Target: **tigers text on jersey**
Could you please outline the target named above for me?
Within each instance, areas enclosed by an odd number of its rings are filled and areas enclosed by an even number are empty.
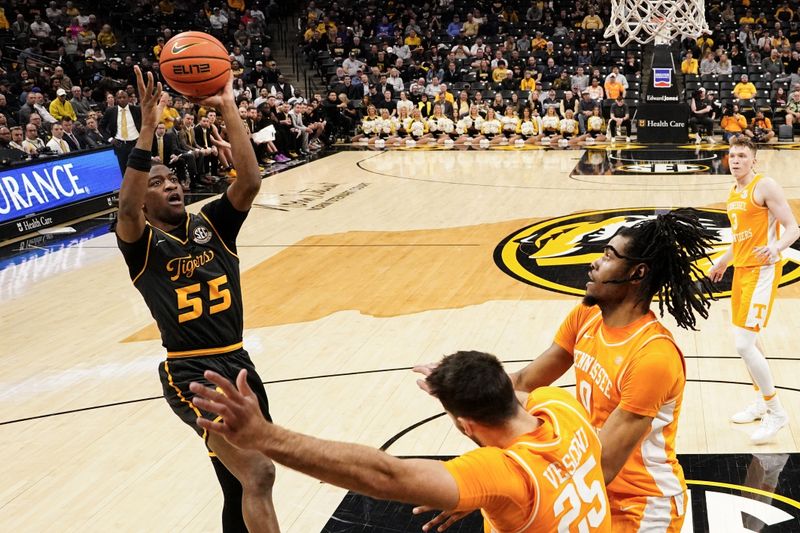
[[[754,192],[763,175],[758,174],[741,190],[734,184],[727,200],[726,210],[730,222],[732,235],[733,257],[732,265],[736,267],[753,266],[763,266],[765,263],[755,256],[754,248],[774,244],[780,239],[780,226],[767,207],[756,204],[754,197]]]
[[[140,292],[159,328],[163,343],[170,357],[198,356],[229,352],[242,347],[243,312],[238,258],[223,241],[205,212],[187,215],[185,240],[149,225],[145,231],[148,237],[144,266],[138,274],[132,277],[134,285]]]
[[[549,531],[611,533],[610,511],[600,463],[601,447],[598,437],[586,417],[586,412],[569,392],[556,387],[541,387],[528,396],[526,410],[541,421],[541,425],[531,432],[520,436],[507,448],[481,447],[445,463],[447,469],[455,479],[459,490],[458,510],[481,508],[484,518],[484,530],[491,533]]]
[[[634,450],[608,489],[610,498],[617,494],[671,497],[686,490],[683,473],[675,452],[675,440],[685,381],[685,367],[683,357],[667,329],[663,328],[652,311],[623,328],[611,328],[604,325],[599,307],[580,304],[571,311],[559,329],[554,342],[573,355],[576,378],[576,395],[588,412],[590,422],[598,429],[602,428],[609,416],[618,406],[627,411],[653,418],[650,430]]]

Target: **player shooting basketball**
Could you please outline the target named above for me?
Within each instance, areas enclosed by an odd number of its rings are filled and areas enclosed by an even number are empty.
[[[760,426],[751,436],[752,443],[759,444],[769,442],[788,421],[787,415],[780,403],[768,363],[757,341],[757,333],[767,325],[782,271],[781,252],[793,244],[800,235],[797,222],[779,184],[771,178],[755,173],[756,147],[752,140],[743,135],[730,139],[729,167],[736,181],[727,198],[727,211],[732,233],[732,245],[709,271],[709,277],[715,282],[721,280],[729,265],[733,264],[734,272],[731,290],[731,314],[736,350],[745,363],[756,389],[757,397],[753,403],[731,417],[733,423],[747,423],[760,420]]]
[[[146,83],[137,65],[135,69],[142,112],[142,130],[128,161],[121,187],[116,235],[135,287],[142,295],[158,325],[168,358],[158,366],[165,397],[175,413],[195,430],[197,416],[214,416],[199,411],[192,402],[191,381],[203,381],[203,370],[211,369],[234,380],[241,368],[247,368],[249,386],[254,390],[262,415],[269,417],[266,392],[249,356],[242,346],[243,312],[236,238],[261,184],[259,167],[233,97],[232,76],[218,93],[198,102],[221,112],[226,124],[238,178],[220,198],[204,205],[199,214],[188,214],[183,203],[183,192],[178,178],[164,164],[151,165],[151,146],[167,97],[148,71]],[[233,447],[218,435],[198,430],[206,441],[224,495],[223,532],[279,531],[271,496],[275,466],[263,455]]]

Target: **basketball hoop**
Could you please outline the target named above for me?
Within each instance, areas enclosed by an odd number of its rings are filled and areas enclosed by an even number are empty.
[[[611,0],[612,5],[611,18],[604,33],[605,37],[614,37],[620,46],[624,46],[634,41],[643,44],[651,42],[658,44],[668,44],[676,36],[682,38],[689,37],[696,38],[709,29],[705,19],[705,0]]]

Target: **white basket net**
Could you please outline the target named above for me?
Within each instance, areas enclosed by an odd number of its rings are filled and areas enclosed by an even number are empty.
[[[657,44],[667,44],[675,37],[683,38],[688,37],[696,38],[709,30],[705,17],[705,0],[612,0],[611,18],[603,36],[607,38],[613,36],[621,47],[634,41],[644,44],[653,41]]]

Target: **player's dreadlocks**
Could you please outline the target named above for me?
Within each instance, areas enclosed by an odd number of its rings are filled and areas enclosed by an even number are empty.
[[[663,317],[664,305],[680,327],[695,330],[695,312],[706,319],[714,285],[694,262],[704,257],[710,260],[707,251],[712,245],[716,237],[715,232],[706,228],[700,223],[697,210],[689,208],[683,208],[659,215],[654,219],[640,222],[631,227],[623,227],[616,234],[627,238],[626,257],[637,262],[645,263],[649,269],[642,281],[642,297],[648,301],[658,294],[659,312]]]

